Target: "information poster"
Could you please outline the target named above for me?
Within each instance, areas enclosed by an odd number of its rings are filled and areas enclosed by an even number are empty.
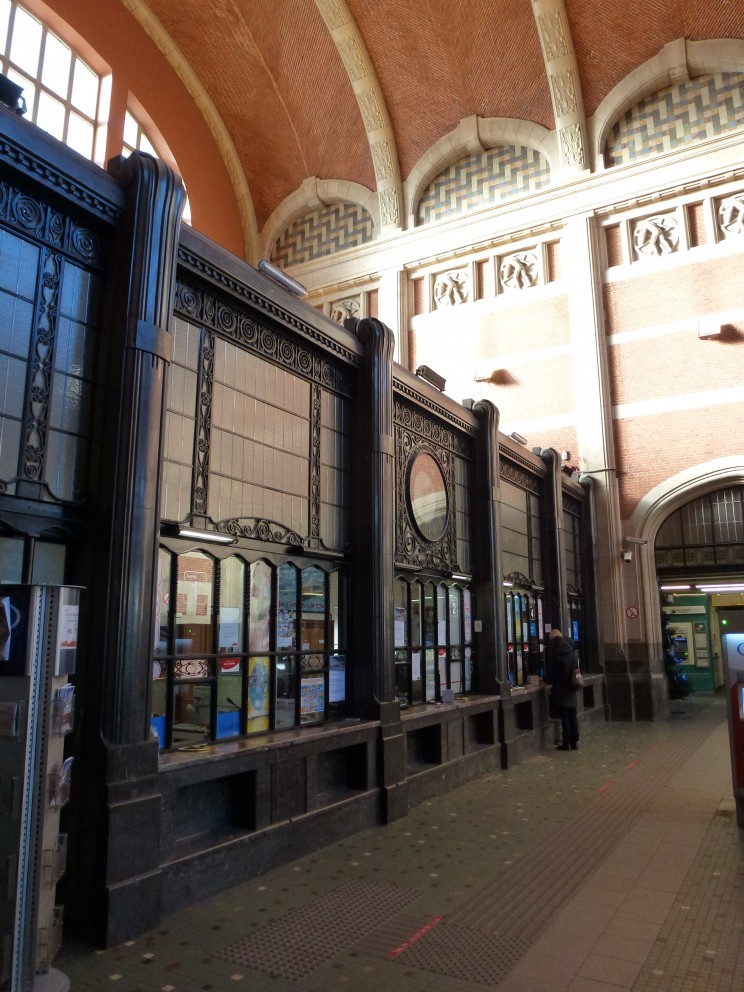
[[[301,685],[301,714],[304,716],[324,713],[325,707],[325,697],[324,678],[321,676],[315,677],[303,678]]]
[[[268,657],[254,657],[249,659],[248,666],[248,698],[247,715],[249,732],[267,730],[269,729],[269,680],[270,666]]]
[[[329,663],[329,703],[337,703],[345,700],[346,675],[346,660],[344,655],[339,655],[335,654],[330,656]]]

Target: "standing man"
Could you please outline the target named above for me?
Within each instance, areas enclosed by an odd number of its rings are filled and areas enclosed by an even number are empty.
[[[562,734],[562,743],[556,747],[560,750],[574,750],[578,748],[579,734],[577,713],[578,691],[573,684],[573,673],[578,667],[576,653],[572,642],[564,636],[559,629],[553,628],[550,632],[550,680],[552,684],[552,696],[555,709],[561,720]]]

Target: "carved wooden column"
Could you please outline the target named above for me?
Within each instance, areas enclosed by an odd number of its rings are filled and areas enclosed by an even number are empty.
[[[546,562],[550,580],[547,586],[547,607],[549,620],[552,627],[558,627],[566,637],[570,636],[568,605],[565,571],[565,554],[560,457],[553,448],[541,450],[541,458],[548,468],[545,479],[545,508]]]
[[[498,436],[499,411],[489,400],[479,400],[471,407],[480,425],[475,444],[474,483],[475,517],[479,532],[473,543],[474,573],[477,581],[476,592],[477,615],[482,622],[482,630],[477,639],[478,650],[475,668],[475,688],[478,693],[497,694],[509,683],[505,669],[506,649],[502,579],[500,508],[500,462]]]
[[[395,460],[393,417],[393,361],[394,339],[392,331],[378,319],[366,318],[357,324],[357,335],[365,347],[365,360],[361,369],[354,468],[357,478],[355,508],[355,555],[354,640],[356,657],[352,666],[352,712],[381,720],[381,783],[383,790],[383,817],[387,822],[405,815],[408,807],[405,762],[405,745],[400,718],[400,705],[394,697],[394,560]]]
[[[160,866],[160,801],[158,777],[158,744],[150,735],[151,662],[155,627],[155,591],[166,374],[171,351],[170,324],[183,190],[180,179],[165,164],[149,156],[136,153],[110,162],[109,171],[125,191],[128,206],[116,239],[108,290],[105,384],[101,401],[101,459],[96,510],[97,546],[93,569],[97,606],[91,617],[86,732],[80,755],[81,770],[75,831],[76,891],[72,893],[72,932],[108,946],[159,923],[161,898]]]

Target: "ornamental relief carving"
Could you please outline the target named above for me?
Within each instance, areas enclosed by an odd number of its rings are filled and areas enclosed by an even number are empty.
[[[383,228],[399,226],[398,200],[396,191],[393,187],[378,191],[378,197],[380,208],[381,225]]]
[[[557,116],[563,116],[577,112],[577,97],[572,72],[570,67],[550,75],[550,80],[554,96],[554,102]]]
[[[737,237],[744,233],[744,193],[738,193],[718,201],[717,213],[719,228],[724,237]]]
[[[371,149],[376,177],[378,182],[389,179],[394,175],[395,169],[389,140],[385,140],[371,144]]]
[[[396,425],[395,433],[396,453],[396,560],[413,566],[438,570],[451,570],[455,565],[456,551],[455,494],[454,460],[448,452],[435,445],[422,441],[419,437]],[[431,457],[438,467],[443,480],[446,503],[446,518],[441,529],[441,538],[432,541],[425,539],[413,515],[414,509],[409,490],[409,478],[414,458],[420,454],[425,454]]]
[[[463,268],[439,274],[435,279],[433,290],[435,308],[439,309],[458,305],[469,301],[470,291],[470,280],[468,270]]]
[[[211,421],[214,375],[214,350],[215,336],[213,332],[206,331],[203,336],[200,372],[200,385],[197,418],[197,439],[194,478],[193,500],[194,514],[207,515],[210,446],[211,438]]]
[[[338,47],[339,53],[352,83],[370,74],[366,53],[359,46],[356,38],[351,37],[340,43]]]
[[[671,214],[659,214],[636,222],[633,227],[633,242],[635,250],[638,256],[657,257],[676,252],[679,246],[679,231],[677,218]]]
[[[370,88],[359,93],[357,99],[364,122],[367,133],[383,128],[385,122],[384,116],[379,101],[377,93],[374,89]]]
[[[90,267],[103,268],[105,264],[104,244],[97,234],[88,228],[80,226],[65,215],[8,183],[0,182],[0,221],[47,246],[58,250]]]
[[[176,287],[174,311],[186,319],[206,327],[292,372],[343,395],[351,395],[351,377],[347,369],[333,364],[324,357],[315,354],[302,344],[291,340],[276,330],[268,328],[253,317],[246,314],[209,293],[178,280]]]
[[[456,437],[455,433],[439,421],[426,415],[419,409],[396,400],[394,404],[394,423],[443,449],[456,450],[455,441]]]
[[[529,288],[538,284],[538,260],[535,252],[519,252],[502,259],[499,268],[499,281],[501,290],[519,290]]]
[[[556,10],[539,15],[538,21],[542,35],[546,59],[549,62],[564,56],[568,53],[568,45],[562,17],[560,11]]]
[[[510,462],[502,458],[500,461],[500,478],[507,482],[512,483],[528,491],[539,495],[540,491],[540,481],[536,476],[532,475]]]
[[[319,11],[330,31],[334,31],[348,22],[349,18],[348,12],[344,4],[338,2],[338,0],[316,0]]]
[[[331,319],[343,326],[345,320],[358,317],[360,312],[360,303],[358,298],[350,298],[342,300],[335,301],[331,304],[330,311]]]
[[[575,123],[560,129],[559,134],[563,164],[568,167],[579,167],[584,165],[584,152],[581,134],[581,129],[579,123]]]

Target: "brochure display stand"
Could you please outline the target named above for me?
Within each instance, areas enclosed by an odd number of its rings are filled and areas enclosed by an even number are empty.
[[[63,908],[55,903],[56,884],[65,870],[66,836],[59,833],[59,811],[68,800],[73,758],[64,759],[64,737],[73,727],[74,687],[68,682],[76,667],[79,587],[39,585],[0,585],[0,794],[4,808],[0,823],[0,990],[11,992],[67,992],[69,980],[50,965],[61,941]]]

